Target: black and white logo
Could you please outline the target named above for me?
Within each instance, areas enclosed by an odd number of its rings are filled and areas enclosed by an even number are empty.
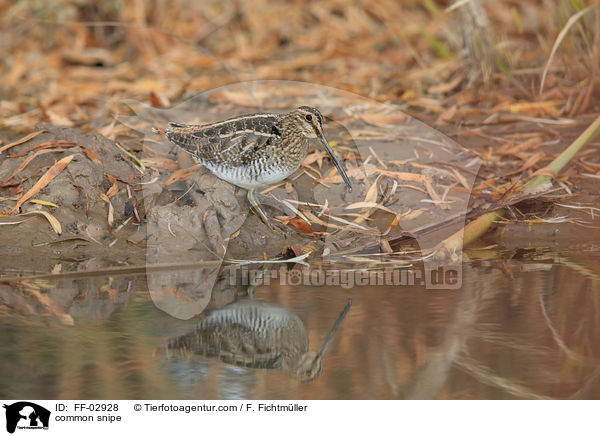
[[[25,401],[21,401],[12,404],[3,406],[6,410],[6,430],[10,433],[14,433],[16,429],[48,429],[50,416],[51,412],[45,408],[34,403]]]

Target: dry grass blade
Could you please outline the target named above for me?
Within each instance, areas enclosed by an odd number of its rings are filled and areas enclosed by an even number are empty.
[[[293,211],[296,215],[304,221],[310,226],[311,224],[310,220],[301,212],[295,207],[286,200],[284,199],[279,200],[287,207]]]
[[[143,162],[136,156],[123,147],[122,145],[117,142],[115,142],[115,144],[127,157],[133,161],[135,168],[139,170],[142,174],[146,171],[146,168]]]
[[[333,230],[334,229],[339,230],[343,230],[346,228],[323,220],[313,214],[309,211],[305,211],[305,215],[314,223],[321,225],[325,227],[329,230]]]
[[[442,198],[435,190],[435,189],[429,180],[425,179],[424,182],[428,195],[430,196],[433,203],[442,209],[448,210],[450,207],[448,204],[444,203]]]
[[[14,212],[20,208],[22,204],[50,183],[56,176],[62,172],[71,161],[74,157],[74,155],[70,155],[63,158],[54,164],[40,179],[37,183],[18,200],[16,204],[11,211],[11,213]]]
[[[0,226],[7,225],[16,225],[24,222],[27,220],[22,220],[24,221],[10,222],[0,222]]]
[[[24,213],[23,213],[18,216],[31,215],[41,215],[45,217],[48,221],[57,235],[60,236],[62,233],[62,228],[60,222],[54,216],[47,212],[45,211],[37,210],[35,211],[31,211]]]
[[[337,221],[347,225],[354,228],[368,232],[372,231],[368,228],[360,225],[354,222],[351,222],[342,218],[333,215],[329,215],[329,218]]]
[[[312,254],[312,252],[308,252],[290,259],[272,259],[256,260],[234,259],[226,259],[225,262],[233,264],[243,265],[252,264],[273,264],[292,263],[296,263],[305,266],[311,266],[304,260]]]
[[[357,202],[344,207],[346,208],[344,209],[355,209],[372,208],[376,208],[385,211],[394,215],[398,215],[398,213],[387,207],[381,204],[373,202]]]
[[[571,27],[585,14],[591,10],[595,7],[598,7],[598,5],[592,5],[581,10],[569,18],[569,19],[559,34],[554,44],[547,62],[543,72],[541,81],[539,94],[542,95],[544,86],[548,71],[552,62],[554,56],[558,48],[562,42]]]

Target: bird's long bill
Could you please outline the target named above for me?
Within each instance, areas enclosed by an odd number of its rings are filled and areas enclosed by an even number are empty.
[[[349,188],[352,189],[351,183],[340,161],[335,154],[333,150],[326,139],[323,133],[320,134],[320,140],[328,153],[332,159],[338,171]]]
[[[336,321],[333,327],[328,334],[323,344],[320,349],[317,353],[316,359],[322,358],[326,351],[328,347],[334,338],[341,325],[345,318],[352,304],[352,299],[349,299],[347,304],[342,312]]]

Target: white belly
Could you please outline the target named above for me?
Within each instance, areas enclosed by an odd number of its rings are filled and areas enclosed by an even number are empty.
[[[254,173],[247,168],[243,167],[230,167],[228,168],[218,167],[208,164],[204,165],[217,177],[239,187],[246,189],[256,189],[276,184],[282,181],[295,172],[297,168],[288,169],[282,168],[274,168]]]

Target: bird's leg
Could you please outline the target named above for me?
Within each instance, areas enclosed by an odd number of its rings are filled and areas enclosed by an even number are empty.
[[[247,198],[251,206],[256,212],[264,223],[268,226],[270,230],[274,230],[273,226],[269,221],[267,216],[257,199],[256,194],[254,189],[248,190]]]
[[[290,203],[284,200],[280,200],[272,196],[270,197],[264,197],[259,194],[258,197],[263,197],[261,200],[261,204],[269,206],[275,208],[280,211],[284,214],[292,216],[296,216],[307,222],[307,224],[311,225],[310,220],[301,212],[297,208],[293,207]]]

